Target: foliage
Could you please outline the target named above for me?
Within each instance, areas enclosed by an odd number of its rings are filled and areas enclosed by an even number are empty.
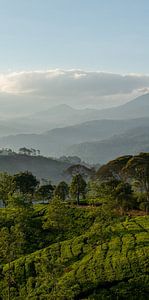
[[[6,173],[0,173],[0,201],[1,199],[5,207],[6,206],[8,205],[8,199],[9,195],[13,194],[13,193],[15,190],[16,186],[12,176]]]
[[[129,155],[127,155],[125,156],[119,157],[107,163],[107,164],[100,167],[96,174],[96,177],[101,180],[108,181],[112,179],[120,180],[124,179],[122,177],[122,171],[124,167],[125,167],[127,162],[133,157]]]
[[[148,202],[149,200],[149,154],[147,153],[141,153],[137,156],[135,156],[130,159],[123,170],[124,175],[129,178],[130,177],[136,180],[138,184],[138,186],[140,186],[141,191],[145,191],[147,199]]]
[[[67,228],[69,224],[69,220],[67,211],[67,207],[65,203],[63,203],[59,197],[54,197],[50,203],[49,204],[48,212],[47,217],[47,221],[44,226],[46,228],[52,227],[60,232],[62,229],[62,231],[66,228]]]
[[[35,196],[37,199],[41,200],[45,201],[43,200],[48,200],[52,198],[53,194],[54,188],[51,184],[44,184],[46,185],[41,185],[36,191]]]
[[[54,195],[58,197],[62,200],[64,201],[68,196],[69,194],[69,188],[67,183],[63,181],[61,182],[57,185],[57,186],[55,190]]]
[[[87,184],[86,183],[82,176],[79,174],[78,174],[74,176],[71,183],[70,188],[70,192],[71,196],[75,198],[77,202],[78,205],[80,202],[80,196],[82,195],[83,198],[85,198]]]
[[[30,172],[26,171],[27,172],[21,172],[17,174],[14,175],[14,180],[16,187],[19,191],[20,192],[26,194],[33,194],[35,191],[35,189],[39,183],[35,176]]]

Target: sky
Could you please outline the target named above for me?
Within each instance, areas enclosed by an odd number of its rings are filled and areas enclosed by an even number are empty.
[[[149,26],[149,0],[54,0],[0,0],[0,56],[1,60],[0,67],[0,102],[5,109],[9,109],[11,99],[15,99],[13,103],[20,105],[17,101],[22,101],[14,95],[20,95],[20,99],[33,98],[38,96],[45,106],[63,102],[71,105],[86,106],[96,106],[103,107],[120,104],[130,99],[134,96],[139,95],[140,91],[148,91],[149,86],[148,82],[149,66],[148,53],[149,55],[149,40],[148,36]],[[110,85],[113,81],[113,76],[117,76],[117,82],[118,88],[109,93],[109,73],[111,77]],[[70,74],[73,69],[72,84],[75,97],[73,97],[69,88],[70,82]],[[90,80],[90,90],[87,88],[88,93],[82,97],[81,91],[87,87],[88,81],[88,76]],[[132,84],[132,78],[135,77],[138,84]],[[80,71],[86,75],[77,77]],[[104,82],[99,72],[104,75]],[[100,89],[94,88],[99,83]],[[47,82],[47,76],[51,82]],[[120,84],[118,79],[124,82]],[[59,89],[59,95],[57,91],[57,85]],[[51,81],[54,87],[52,90]],[[123,84],[123,89],[119,89]],[[132,75],[127,77],[128,73]],[[46,86],[46,92],[43,91]],[[40,110],[39,106],[36,110]],[[76,95],[78,100],[75,100]]]

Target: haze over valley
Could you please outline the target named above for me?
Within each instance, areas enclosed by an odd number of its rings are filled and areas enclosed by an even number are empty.
[[[30,117],[15,119],[14,123],[16,130],[11,126],[11,121],[7,121],[7,128],[3,125],[1,128],[1,133],[0,142],[1,148],[10,148],[15,151],[24,146],[30,148],[40,149],[42,155],[53,157],[59,157],[63,155],[75,155],[80,156],[81,159],[89,163],[100,163],[100,164],[123,154],[136,153],[148,150],[149,144],[148,136],[149,120],[149,94],[145,94],[127,102],[127,103],[113,108],[101,109],[75,109],[65,104],[54,107],[40,113],[33,114],[32,118]],[[16,134],[18,129],[19,134]],[[56,127],[52,129],[49,127]],[[50,130],[44,130],[45,128]]]

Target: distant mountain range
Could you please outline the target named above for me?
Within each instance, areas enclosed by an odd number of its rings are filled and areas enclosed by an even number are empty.
[[[149,126],[149,118],[140,119],[128,120],[106,120],[92,121],[77,125],[61,128],[54,129],[43,134],[23,134],[13,135],[1,138],[0,139],[0,148],[4,147],[11,148],[15,151],[24,146],[30,148],[40,149],[41,153],[47,156],[60,156],[64,154],[70,154],[72,151],[74,155],[74,152],[81,146],[69,148],[71,145],[89,142],[98,142],[104,139],[107,139],[114,135],[122,134],[124,131],[138,127],[145,127]]]
[[[45,111],[32,115],[32,119],[21,120],[17,119],[14,122],[12,127],[10,127],[11,131],[15,128],[21,133],[15,135],[13,134],[6,136],[7,128],[1,127],[0,133],[1,135],[4,128],[5,130],[5,136],[0,138],[0,148],[7,147],[16,150],[21,147],[40,149],[43,155],[57,157],[63,155],[78,155],[83,159],[93,163],[102,163],[117,156],[129,153],[135,153],[139,151],[148,151],[148,139],[149,117],[149,94],[146,94],[135,99],[121,106],[109,109],[99,110],[90,109],[78,110],[72,108],[66,105],[60,105],[48,111]],[[48,130],[42,133],[42,129],[50,124],[54,127],[54,122],[62,125],[72,123],[78,123],[74,125]],[[26,128],[24,122],[26,122],[28,127],[37,129],[34,133],[24,133]],[[41,133],[37,133],[35,132],[40,128]],[[18,122],[22,122],[20,126]],[[7,126],[11,125],[8,122]],[[22,123],[24,129],[22,129]]]
[[[123,155],[136,154],[142,152],[149,152],[149,126],[147,127],[140,127],[129,130],[122,134],[118,135],[114,135],[114,136],[104,140],[95,142],[88,142],[75,145],[70,147],[67,151],[68,155],[73,155],[75,152],[75,155],[79,156],[81,159],[91,163],[104,163],[115,158],[115,157]]]
[[[41,133],[45,131],[60,127],[64,127],[94,120],[113,119],[121,120],[122,119],[127,119],[144,118],[149,117],[149,94],[146,94],[135,99],[123,105],[117,107],[109,108],[103,110],[93,109],[75,109],[65,104],[56,106],[47,110],[32,114],[31,116],[9,119],[5,120],[1,120],[0,125],[1,128],[4,127],[4,130],[0,129],[0,136],[22,133]]]

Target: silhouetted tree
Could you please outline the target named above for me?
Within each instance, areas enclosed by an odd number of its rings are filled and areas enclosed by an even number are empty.
[[[86,186],[87,186],[86,182],[80,174],[78,174],[74,176],[71,183],[70,188],[70,193],[72,196],[73,197],[77,200],[77,204],[81,203],[80,202],[80,196],[82,195],[83,198],[85,198],[86,192]]]

